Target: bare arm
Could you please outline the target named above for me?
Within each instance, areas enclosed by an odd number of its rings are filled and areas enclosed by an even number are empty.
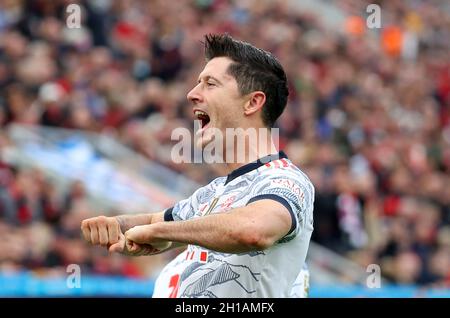
[[[150,244],[155,242],[168,241],[197,245],[221,252],[234,253],[265,249],[271,246],[288,233],[291,228],[292,220],[290,213],[284,205],[276,201],[266,199],[254,202],[244,207],[234,209],[226,213],[216,214],[185,221],[157,222],[149,225],[137,226],[129,230],[125,234],[126,239],[141,244]]]

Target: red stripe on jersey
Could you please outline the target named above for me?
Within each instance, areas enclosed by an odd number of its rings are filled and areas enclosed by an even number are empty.
[[[271,167],[271,163],[269,162],[270,163],[266,163],[265,166],[269,168]]]
[[[279,168],[280,167],[279,162],[279,160],[277,160],[273,161],[273,163],[275,168]]]
[[[200,261],[202,262],[206,262],[207,260],[207,253],[206,251],[202,251],[200,254]]]
[[[283,167],[288,167],[289,165],[285,158],[282,158],[281,160],[283,164]]]

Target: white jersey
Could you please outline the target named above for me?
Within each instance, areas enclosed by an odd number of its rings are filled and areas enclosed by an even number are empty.
[[[265,157],[238,168],[227,176],[217,178],[207,185],[199,189],[188,199],[179,202],[165,212],[165,221],[173,221],[186,220],[201,217],[209,214],[222,213],[231,209],[245,206],[255,201],[265,199],[276,200],[285,206],[291,215],[292,227],[286,235],[270,248],[263,250],[235,254],[218,252],[198,246],[190,245],[163,269],[155,284],[153,297],[290,297],[293,285],[300,272],[305,260],[313,227],[313,212],[314,188],[308,177],[289,160],[284,153]],[[301,264],[296,267],[291,264]]]
[[[185,267],[184,260],[190,257],[188,253],[187,255],[185,250],[184,252],[180,254],[168,265],[160,273],[155,283],[153,294],[153,298],[172,298],[177,297],[179,284],[178,284],[180,275]],[[309,296],[310,274],[305,262],[303,267],[292,285],[289,297],[292,298],[308,298]]]

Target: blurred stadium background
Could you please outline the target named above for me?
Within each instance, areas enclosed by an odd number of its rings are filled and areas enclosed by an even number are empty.
[[[2,0],[0,8],[0,296],[151,296],[154,279],[162,267],[176,252],[151,257],[127,258],[90,247],[81,240],[79,228],[82,219],[97,215],[161,210],[223,172],[220,167],[195,164],[174,165],[170,159],[172,129],[179,127],[193,128],[191,111],[185,98],[203,64],[200,41],[205,33],[225,32],[273,52],[287,69],[291,94],[286,112],[278,122],[281,148],[309,175],[316,187],[314,235],[307,260],[311,273],[310,297],[450,297],[450,2],[409,0],[383,1],[344,0],[340,1],[194,0],[181,1],[107,0]],[[66,26],[67,6],[73,3],[81,6],[82,28],[71,29]],[[368,29],[366,6],[372,2],[381,6],[381,29]],[[366,285],[368,264],[379,264],[382,276],[381,288],[370,289]],[[68,264],[81,265],[81,288],[67,288]]]

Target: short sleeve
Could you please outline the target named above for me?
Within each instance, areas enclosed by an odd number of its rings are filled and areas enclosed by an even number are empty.
[[[200,215],[199,207],[200,205],[211,201],[214,197],[215,193],[215,189],[222,179],[215,179],[209,184],[196,190],[189,198],[180,201],[170,208],[166,209],[164,216],[164,221],[173,221],[188,220]]]
[[[174,221],[187,220],[191,218],[192,218],[195,213],[195,210],[192,201],[192,196],[188,198],[180,201],[176,203],[173,207],[166,209],[164,215],[164,220],[167,221]]]
[[[247,204],[260,200],[267,199],[275,200],[285,206],[290,214],[292,220],[292,224],[289,232],[278,242],[286,242],[291,240],[297,235],[304,224],[305,214],[308,208],[307,204],[308,188],[302,181],[292,176],[286,175],[266,175],[260,177],[260,179],[253,188],[251,196],[248,201]]]

